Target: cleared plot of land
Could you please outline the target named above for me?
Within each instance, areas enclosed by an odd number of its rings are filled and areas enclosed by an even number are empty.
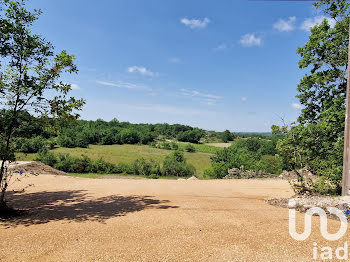
[[[0,261],[159,261],[312,261],[313,242],[317,242],[320,247],[327,246],[336,247],[344,244],[350,235],[346,234],[341,241],[327,242],[320,236],[319,225],[319,218],[313,217],[313,230],[310,238],[306,241],[295,241],[288,234],[288,209],[271,206],[265,203],[264,199],[271,197],[287,197],[293,194],[286,181],[278,180],[256,180],[184,181],[148,180],[88,179],[60,176],[39,176],[25,179],[15,185],[15,189],[20,189],[29,183],[35,185],[23,193],[9,193],[10,204],[31,210],[28,216],[7,221],[0,222],[0,248],[1,252]],[[329,232],[336,232],[339,227],[339,221],[329,220],[328,225]],[[297,214],[298,227],[299,233],[303,226],[304,214]]]
[[[172,150],[168,150],[153,148],[146,145],[128,145],[90,145],[89,148],[58,148],[52,151],[55,153],[68,153],[74,156],[80,156],[83,154],[95,160],[101,157],[106,161],[116,164],[121,163],[131,163],[135,160],[139,158],[152,159],[162,162],[167,155],[171,154]],[[198,176],[201,177],[205,169],[209,168],[211,164],[210,158],[211,154],[207,153],[198,152],[194,153],[189,153],[185,152],[185,157],[187,161],[195,166]],[[26,155],[22,154],[17,154],[19,160],[32,160],[35,158],[35,154],[30,154]]]

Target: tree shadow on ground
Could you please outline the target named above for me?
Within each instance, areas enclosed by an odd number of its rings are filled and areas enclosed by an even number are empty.
[[[161,209],[178,208],[178,206],[171,206],[166,204],[170,202],[169,200],[160,200],[154,199],[150,196],[127,196],[113,195],[97,198],[87,194],[85,190],[77,190],[73,191],[65,191],[26,193],[8,192],[7,197],[8,205],[15,208],[21,208],[25,210],[24,214],[18,217],[7,219],[0,219],[0,223],[6,227],[12,227],[20,225],[28,226],[36,224],[43,224],[52,221],[82,222],[87,221],[95,221],[104,223],[107,219],[120,216],[124,216],[129,213],[140,211],[146,209]]]

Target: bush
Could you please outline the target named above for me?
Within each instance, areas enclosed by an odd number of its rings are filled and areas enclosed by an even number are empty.
[[[255,172],[263,171],[261,173],[280,174],[285,166],[283,158],[276,155],[276,149],[277,139],[273,139],[249,138],[247,139],[235,139],[230,147],[216,152],[214,156],[211,157],[212,163],[212,167],[205,174],[210,177],[215,178],[224,178],[227,174],[227,170],[236,168],[240,169],[241,168],[246,171],[251,171]]]
[[[55,148],[57,144],[55,139],[48,139],[47,141],[47,145],[49,148],[51,150]]]
[[[58,159],[54,167],[55,168],[62,171],[67,172],[75,173],[76,172],[75,167],[76,161],[77,163],[77,158],[75,158],[71,156],[68,154],[64,154],[60,153],[58,156]]]
[[[115,165],[112,165],[114,164],[106,162],[102,157],[91,163],[89,171],[93,173],[113,173],[114,169],[115,171]]]
[[[55,155],[46,148],[43,148],[43,149],[39,151],[38,155],[35,160],[43,163],[50,166],[53,166],[57,163],[57,159]]]
[[[25,153],[35,153],[39,152],[42,148],[46,146],[46,141],[40,136],[36,136],[38,137],[30,138],[18,138],[16,141],[16,150]]]
[[[148,161],[143,158],[142,158],[135,160],[133,163],[133,170],[135,175],[138,175],[149,176],[152,174],[157,175],[161,175],[160,168],[160,164],[155,161],[151,159],[152,160],[148,160]]]
[[[195,147],[191,144],[187,144],[185,148],[186,151],[192,153],[196,152],[196,151]]]
[[[171,149],[174,150],[178,150],[179,148],[178,144],[174,142],[171,142]]]
[[[127,174],[133,174],[133,169],[131,165],[124,163],[118,163],[114,168],[113,173],[118,174],[126,173]]]
[[[162,149],[171,150],[172,148],[170,144],[171,143],[165,142],[164,141],[161,145],[161,147]]]
[[[221,179],[227,175],[228,174],[228,170],[226,167],[225,163],[222,161],[218,163],[213,163],[211,167],[211,168],[205,170],[204,172],[204,176],[215,179]]]
[[[282,158],[277,155],[275,156],[267,155],[263,155],[265,156],[262,156],[260,161],[258,161],[256,170],[260,170],[271,174],[280,174],[284,171],[282,170],[283,166],[283,163]]]
[[[186,163],[183,152],[181,151],[174,151],[173,153],[166,157],[163,163],[162,171],[162,175],[167,176],[182,176],[180,177],[187,176],[192,176],[194,175],[196,171],[194,166],[190,164]]]

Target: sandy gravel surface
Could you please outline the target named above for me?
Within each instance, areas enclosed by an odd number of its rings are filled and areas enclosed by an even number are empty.
[[[9,198],[12,205],[29,208],[32,212],[28,216],[13,220],[0,222],[0,261],[181,261],[312,261],[313,242],[317,242],[319,246],[340,246],[349,238],[349,234],[339,241],[332,243],[328,242],[321,237],[318,224],[319,219],[315,217],[313,221],[313,232],[307,241],[299,242],[292,239],[288,232],[288,209],[271,206],[265,203],[264,199],[271,197],[287,197],[292,195],[288,182],[280,180],[248,180],[193,181],[98,179],[89,179],[60,176],[39,175],[25,179],[15,185],[18,190],[28,184],[35,184],[23,193],[10,193]],[[337,232],[339,224],[336,220],[329,220],[329,232]],[[303,214],[298,214],[297,219],[302,223]]]

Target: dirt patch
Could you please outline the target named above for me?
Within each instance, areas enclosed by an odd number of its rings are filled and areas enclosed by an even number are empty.
[[[314,242],[335,248],[350,238],[349,232],[338,242],[325,242],[319,230],[314,230],[311,238],[305,241],[296,241],[290,237],[288,230],[288,209],[279,208],[266,204],[264,199],[280,197],[288,198],[294,194],[286,180],[204,180],[184,181],[172,180],[94,179],[64,176],[40,175],[27,177],[10,188],[16,192],[10,192],[7,199],[9,206],[30,211],[27,215],[0,222],[0,236],[1,262],[33,261],[42,262],[52,261],[59,262],[69,261],[100,262],[129,261],[246,261],[295,262],[312,261],[312,250]],[[336,232],[339,228],[339,222],[335,220],[328,220],[329,232]],[[36,185],[21,193],[17,191],[29,183]],[[298,221],[302,221],[303,215],[297,212],[296,217]],[[313,225],[319,225],[318,219],[313,219]]]
[[[206,143],[206,145],[213,146],[221,148],[227,148],[231,146],[231,143]]]
[[[20,173],[34,175],[51,175],[64,176],[68,176],[68,174],[62,171],[60,171],[42,163],[37,161],[17,161],[10,164],[9,169],[15,173]]]

